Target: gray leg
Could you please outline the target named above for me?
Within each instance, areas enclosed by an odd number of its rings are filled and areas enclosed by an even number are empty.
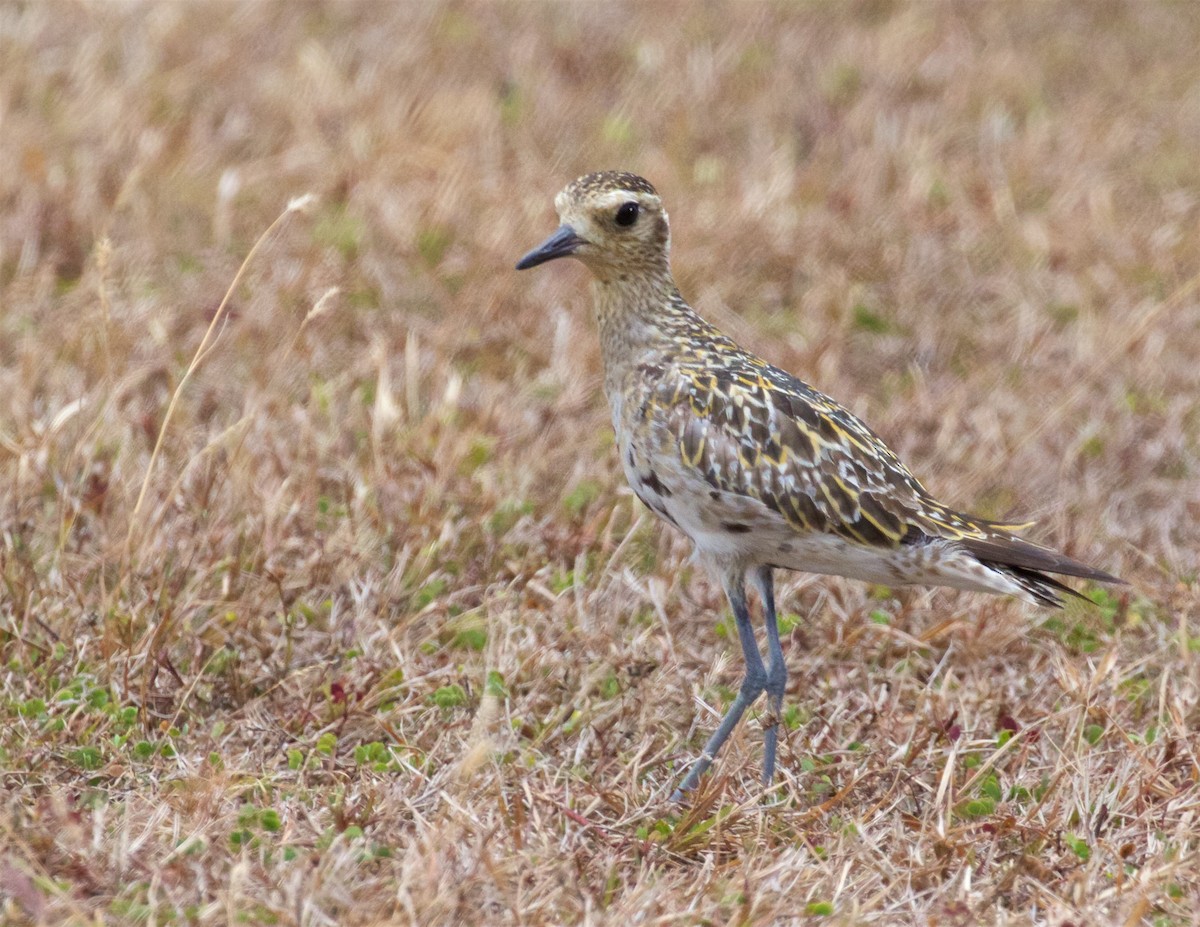
[[[746,665],[746,672],[738,694],[715,732],[708,741],[701,756],[695,761],[684,780],[672,795],[672,801],[682,801],[685,793],[695,789],[701,776],[706,771],[746,710],[766,688],[768,676],[756,643],[745,595],[744,579],[740,575],[735,578],[726,578],[725,589],[735,617],[737,630]]]
[[[782,708],[787,679],[787,670],[780,639],[775,607],[772,572],[769,567],[764,566],[755,570],[753,578],[762,599],[768,649],[768,662],[765,685],[768,698],[768,715],[764,738],[763,785],[770,786],[775,770],[778,733],[778,726],[782,721]]]

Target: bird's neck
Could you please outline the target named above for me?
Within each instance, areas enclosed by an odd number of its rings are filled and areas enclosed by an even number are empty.
[[[632,370],[647,363],[657,366],[676,353],[687,340],[703,336],[712,330],[684,301],[668,269],[652,274],[598,276],[592,285],[607,387],[611,389]]]
[[[662,274],[598,276],[593,285],[594,303],[602,350],[606,366],[647,348],[652,348],[669,337],[668,328],[670,320],[665,317],[676,302],[683,304],[668,270]]]

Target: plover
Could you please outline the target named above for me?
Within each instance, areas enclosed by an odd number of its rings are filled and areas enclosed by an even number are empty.
[[[889,586],[919,584],[1014,595],[1039,605],[1058,606],[1074,591],[1047,573],[1115,583],[1122,580],[1016,535],[1025,525],[1006,524],[962,513],[934,499],[879,437],[848,410],[804,382],[743,349],[703,319],[683,299],[670,273],[668,216],[654,187],[642,177],[627,172],[598,172],[576,179],[555,197],[560,228],[515,265],[520,271],[567,255],[581,260],[593,274],[595,305],[602,350],[604,382],[622,464],[630,486],[645,505],[692,540],[697,556],[722,584],[734,614],[747,669],[736,699],[671,798],[678,800],[695,787],[746,710],[765,690],[768,702],[762,782],[772,783],[787,672],[775,614],[773,569],[838,575]],[[746,596],[747,577],[762,597],[768,658],[765,666],[756,642]]]

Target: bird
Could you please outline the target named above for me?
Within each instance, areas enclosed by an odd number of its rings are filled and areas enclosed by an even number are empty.
[[[1031,525],[1005,523],[963,513],[935,499],[876,433],[836,400],[743,348],[703,318],[684,300],[671,274],[669,218],[657,190],[643,177],[625,171],[600,171],[573,180],[554,198],[559,228],[515,264],[518,271],[570,256],[590,270],[603,366],[603,381],[623,471],[634,493],[652,512],[691,539],[695,556],[721,584],[732,611],[745,664],[744,678],[727,712],[671,797],[681,803],[695,789],[748,708],[766,692],[762,785],[772,786],[787,672],[777,621],[773,578],[776,569],[835,575],[887,586],[929,585],[1016,596],[1037,605],[1059,607],[1067,596],[1085,598],[1053,575],[1112,584],[1123,580],[1018,535]],[[747,580],[759,594],[765,627],[766,663],[758,647],[747,597]]]

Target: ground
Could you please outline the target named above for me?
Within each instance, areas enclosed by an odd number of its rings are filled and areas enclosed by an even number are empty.
[[[585,5],[298,3],[4,3],[0,24],[0,921],[51,924],[1192,924],[1200,897],[1200,376],[1200,17],[1184,3]],[[690,809],[665,800],[737,688],[741,664],[722,594],[626,488],[613,450],[584,269],[567,261],[518,275],[512,263],[555,227],[551,198],[572,177],[593,169],[632,169],[656,183],[673,218],[675,273],[688,300],[737,340],[841,400],[872,424],[938,496],[988,517],[1037,520],[1028,535],[1128,579],[1058,613],[984,595],[884,588],[797,573],[781,587],[790,684],[778,790],[763,801],[760,714],[743,726]]]

